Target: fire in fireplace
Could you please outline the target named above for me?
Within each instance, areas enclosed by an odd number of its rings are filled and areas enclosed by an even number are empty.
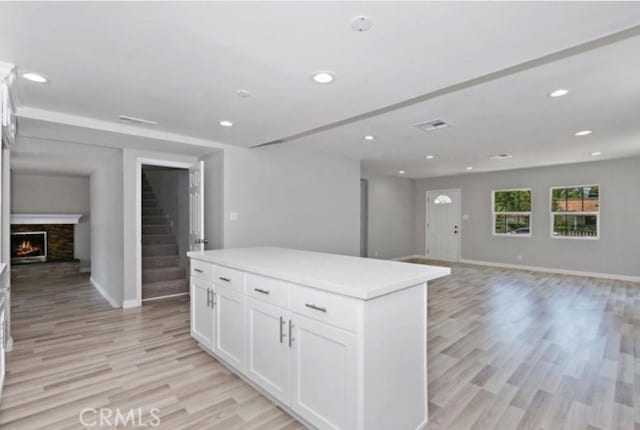
[[[46,261],[47,253],[47,233],[44,231],[39,231],[37,232],[17,232],[11,234],[11,261],[17,263],[41,261]]]

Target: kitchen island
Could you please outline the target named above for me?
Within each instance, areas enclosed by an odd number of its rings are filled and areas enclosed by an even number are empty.
[[[307,426],[323,429],[414,429],[423,427],[428,420],[427,371],[427,281],[450,274],[449,268],[278,248],[265,247],[230,249],[187,253],[191,260],[191,333],[200,346]]]

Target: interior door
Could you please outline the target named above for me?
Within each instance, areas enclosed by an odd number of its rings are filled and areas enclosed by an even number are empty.
[[[200,161],[196,166],[192,167],[189,171],[190,183],[189,181],[190,204],[190,251],[204,251],[204,246],[207,242],[204,236],[204,186],[203,182],[204,176],[204,161]]]
[[[273,305],[251,298],[247,298],[247,373],[254,382],[270,394],[285,404],[288,404],[289,378],[289,352],[287,332],[288,311]]]
[[[448,190],[442,190],[428,191],[426,198],[426,254],[428,258],[436,260],[455,262],[459,262],[460,231],[460,189],[450,189]]]
[[[245,321],[244,308],[244,296],[224,286],[217,285],[215,299],[216,315],[215,352],[230,364],[240,370],[244,370],[244,325]]]
[[[191,334],[198,342],[210,350],[214,349],[215,318],[214,307],[214,284],[192,277],[191,282]]]
[[[335,327],[292,313],[291,348],[290,405],[292,410],[318,428],[327,429],[356,429],[357,392],[358,394],[356,336]]]

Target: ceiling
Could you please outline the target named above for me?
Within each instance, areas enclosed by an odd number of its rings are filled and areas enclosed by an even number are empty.
[[[15,63],[21,71],[37,71],[51,80],[43,86],[20,80],[18,87],[22,134],[38,129],[36,137],[71,135],[75,142],[94,142],[92,131],[99,121],[99,144],[125,145],[192,153],[226,144],[248,147],[287,137],[376,110],[588,42],[640,24],[640,2],[276,2],[0,3],[0,60]],[[291,141],[315,149],[362,159],[365,168],[390,175],[402,169],[411,177],[456,174],[469,164],[479,171],[586,160],[593,148],[614,157],[640,152],[630,115],[638,110],[638,38],[628,38],[617,43],[553,61],[417,103]],[[413,129],[412,124],[438,118],[451,122],[451,127],[428,134]],[[368,32],[354,32],[348,24],[355,15],[367,15],[374,23]],[[159,122],[158,126],[134,126],[117,123],[120,113]],[[330,70],[337,75],[334,84],[316,85],[310,76],[316,70]],[[578,147],[573,133],[577,127],[595,129]],[[551,100],[545,95],[560,86],[570,89],[569,96]],[[488,161],[488,155],[501,152],[513,153],[512,160]],[[377,135],[369,146],[362,143],[363,134]],[[233,128],[219,127],[218,120],[233,120]],[[250,98],[237,97],[238,89],[250,90]],[[437,157],[426,164],[425,154],[434,153]],[[133,134],[132,144],[124,136]]]

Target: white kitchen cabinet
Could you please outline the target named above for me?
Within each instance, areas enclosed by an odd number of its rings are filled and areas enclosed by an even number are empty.
[[[249,382],[309,428],[356,430],[412,430],[424,427],[428,419],[427,364],[427,306],[426,281],[450,274],[449,268],[436,267],[275,248],[244,248],[187,253],[200,271],[193,275],[213,279],[214,294],[213,347],[206,350]],[[202,314],[211,315],[207,307],[196,303],[207,301],[208,295],[195,289],[192,293],[192,333],[205,348],[207,335],[197,329],[204,324]]]
[[[289,322],[292,326],[291,371],[290,385],[291,389],[290,406],[292,410],[310,423],[320,428],[343,429],[355,429],[358,409],[357,400],[358,390],[356,336],[341,329],[293,313]]]
[[[286,404],[289,400],[289,358],[288,329],[289,312],[283,308],[248,297],[247,302],[247,312],[246,373],[252,381],[278,400]]]
[[[239,369],[243,369],[244,363],[244,347],[245,331],[244,327],[245,321],[244,313],[245,307],[245,296],[226,286],[220,285],[216,285],[215,303],[216,329],[214,338],[215,342],[214,352],[231,365]]]
[[[191,300],[191,336],[210,351],[214,346],[215,322],[214,291],[214,284],[194,277],[191,277],[191,288],[190,294]]]

